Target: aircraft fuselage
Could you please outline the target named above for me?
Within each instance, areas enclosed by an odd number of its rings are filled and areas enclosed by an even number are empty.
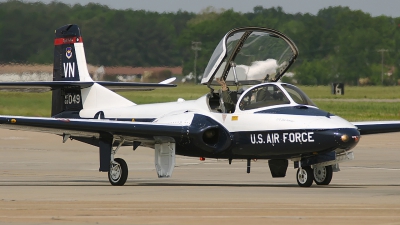
[[[338,153],[354,148],[358,142],[360,135],[356,127],[344,119],[314,107],[298,105],[281,105],[245,111],[237,110],[233,113],[223,113],[211,111],[207,103],[207,94],[196,100],[151,104],[137,105],[121,108],[101,109],[105,119],[120,120],[176,125],[181,125],[183,130],[189,130],[189,136],[183,132],[176,140],[176,153],[180,155],[213,158],[238,158],[242,159],[253,158],[263,159],[286,158],[317,154],[324,152],[336,151]],[[219,138],[216,142],[206,143],[201,138],[190,137],[190,127],[198,129],[198,125],[205,128],[217,125]],[[203,116],[198,124],[193,122],[196,116]],[[207,117],[210,122],[207,126],[200,121]],[[84,117],[86,112],[82,110],[80,114]],[[220,138],[223,134],[227,138]],[[95,112],[91,111],[91,116]],[[185,113],[190,115],[185,117]]]

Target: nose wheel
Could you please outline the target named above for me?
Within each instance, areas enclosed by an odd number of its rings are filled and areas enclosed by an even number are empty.
[[[125,161],[126,160],[124,160],[120,158],[116,158],[113,162],[110,162],[110,169],[108,173],[109,182],[114,186],[123,186],[125,183],[127,179],[128,175],[128,167]]]
[[[305,167],[303,167],[298,169],[297,174],[297,182],[300,187],[309,187],[312,185],[314,178],[314,176],[313,169],[309,166]]]
[[[317,185],[327,185],[331,182],[333,174],[333,170],[331,165],[327,166],[315,166],[313,169],[314,176],[314,180]]]

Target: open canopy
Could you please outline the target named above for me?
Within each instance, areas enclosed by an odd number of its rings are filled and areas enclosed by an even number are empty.
[[[295,44],[286,36],[278,31],[266,28],[254,27],[246,27],[230,30],[223,38],[215,49],[205,70],[202,80],[202,84],[216,84],[215,78],[219,78],[226,81],[228,85],[237,84],[254,84],[262,82],[274,82],[280,79],[295,60],[298,54],[298,50]]]

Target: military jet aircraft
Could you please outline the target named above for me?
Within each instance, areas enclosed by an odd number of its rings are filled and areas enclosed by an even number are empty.
[[[66,25],[55,30],[54,66],[53,81],[45,82],[16,82],[0,83],[2,89],[27,89],[46,88],[52,91],[52,105],[51,118],[12,116],[0,116],[0,128],[52,133],[61,136],[63,142],[72,139],[99,147],[100,171],[108,172],[108,179],[112,185],[124,185],[128,176],[128,168],[124,159],[114,157],[121,146],[132,146],[134,151],[139,145],[155,149],[155,167],[159,177],[170,177],[175,166],[175,154],[192,157],[227,159],[231,163],[233,159],[247,159],[247,172],[250,172],[251,159],[266,159],[273,177],[285,177],[289,160],[294,161],[294,167],[298,169],[296,178],[299,186],[308,188],[314,182],[318,185],[327,185],[331,182],[333,171],[339,171],[339,163],[355,158],[352,150],[360,140],[360,135],[400,131],[400,123],[395,121],[350,123],[340,117],[319,109],[299,88],[290,84],[278,82],[298,56],[298,49],[291,39],[278,31],[272,29],[257,27],[244,27],[231,30],[220,41],[210,59],[201,82],[209,88],[208,93],[196,100],[186,101],[182,99],[174,102],[138,105],[117,94],[112,90],[149,89],[175,86],[167,83],[153,84],[107,82],[94,82],[88,73],[81,33],[78,25]]]

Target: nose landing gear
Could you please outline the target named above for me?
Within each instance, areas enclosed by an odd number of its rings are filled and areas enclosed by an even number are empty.
[[[307,167],[300,167],[297,172],[297,182],[300,187],[309,187],[312,185],[314,177],[313,169],[309,166],[305,166]]]
[[[332,180],[333,172],[332,165],[328,165],[330,166],[314,166],[313,169],[314,176],[314,180],[317,185],[328,185],[331,181]]]
[[[309,187],[312,185],[313,181],[318,185],[327,185],[331,182],[333,174],[333,169],[331,165],[327,165],[329,166],[313,166],[313,168],[310,166],[303,167],[298,169],[297,174],[297,182],[300,187]]]

